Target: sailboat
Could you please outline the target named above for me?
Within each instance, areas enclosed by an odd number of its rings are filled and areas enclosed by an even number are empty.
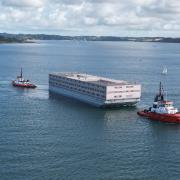
[[[162,72],[162,75],[167,75],[167,69],[165,65]]]

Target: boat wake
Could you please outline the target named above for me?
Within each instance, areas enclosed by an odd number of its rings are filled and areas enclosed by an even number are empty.
[[[48,86],[46,85],[37,85],[37,88],[32,90],[29,89],[25,90],[25,94],[24,95],[29,98],[38,99],[44,100],[49,99],[49,93]]]

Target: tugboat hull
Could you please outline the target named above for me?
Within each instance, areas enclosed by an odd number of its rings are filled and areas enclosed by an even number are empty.
[[[172,114],[160,114],[152,112],[149,112],[145,110],[146,111],[138,111],[137,114],[144,117],[148,118],[155,121],[159,121],[173,123],[180,123],[180,113]]]
[[[12,84],[14,87],[28,88],[32,88],[32,89],[36,88],[36,85],[32,84],[23,84],[17,83],[13,81]]]

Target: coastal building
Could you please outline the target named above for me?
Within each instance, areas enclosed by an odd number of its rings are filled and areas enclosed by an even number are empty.
[[[49,74],[49,91],[55,93],[65,96],[66,96],[85,102],[98,107],[107,107],[105,106],[115,107],[124,105],[128,105],[127,106],[136,104],[140,99],[141,95],[141,85],[136,83],[130,83],[126,81],[110,79],[91,75],[87,74],[68,72],[62,72],[58,73],[53,73]]]

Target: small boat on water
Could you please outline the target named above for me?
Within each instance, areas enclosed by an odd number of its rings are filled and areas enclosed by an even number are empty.
[[[22,67],[21,70],[20,76],[17,76],[17,79],[12,81],[12,85],[16,87],[29,88],[36,88],[37,86],[33,84],[28,80],[25,80],[23,77]]]
[[[162,75],[167,75],[167,67],[164,67],[162,73]]]
[[[155,97],[154,101],[153,106],[148,109],[145,109],[141,111],[138,111],[137,114],[141,116],[146,117],[152,120],[165,122],[174,123],[180,123],[180,112],[178,112],[178,109],[173,106],[173,102],[172,101],[168,101],[164,99],[164,95],[163,88],[161,83],[160,81],[159,92]]]

